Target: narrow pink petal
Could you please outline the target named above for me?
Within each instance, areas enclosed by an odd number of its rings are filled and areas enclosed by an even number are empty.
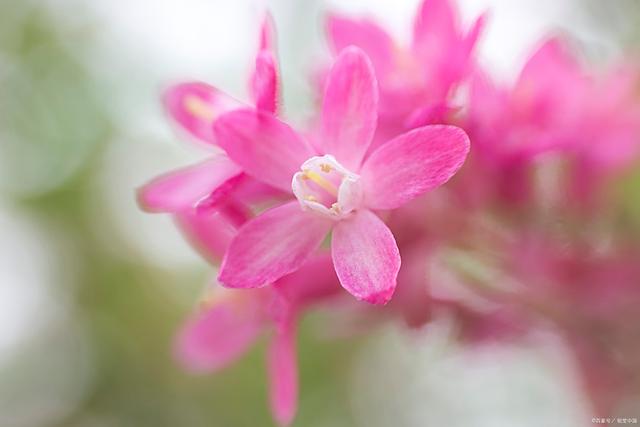
[[[272,113],[276,113],[279,99],[279,77],[276,50],[276,41],[275,26],[271,15],[266,13],[260,31],[260,39],[259,48],[255,62],[255,68],[250,79],[250,92],[254,101],[256,108]]]
[[[298,403],[298,374],[297,361],[295,319],[290,316],[277,325],[276,333],[269,349],[268,360],[268,372],[270,380],[270,395],[271,409],[275,420],[282,426],[288,426],[292,422],[296,412]]]
[[[463,130],[453,126],[434,125],[418,128],[397,137],[378,148],[365,162],[361,171],[361,175],[365,188],[365,204],[372,209],[394,209],[422,194],[445,183],[457,172],[464,162],[469,150],[469,138]]]
[[[298,202],[293,201],[267,211],[245,224],[231,243],[223,261],[218,280],[227,287],[236,288],[253,288],[266,285],[294,271],[303,265],[320,245],[332,225],[332,221],[317,217],[307,212],[302,211]]]
[[[139,204],[146,210],[153,212],[176,212],[193,207],[201,200],[229,180],[234,178],[243,171],[225,155],[221,154],[201,163],[177,170],[159,177],[142,187],[138,192]]]
[[[322,141],[326,154],[332,154],[341,163],[348,168],[357,170],[370,144],[376,129],[377,120],[378,91],[376,78],[370,61],[364,52],[359,48],[352,46],[343,50],[336,60],[327,78],[322,109],[321,126]]]
[[[247,291],[252,293],[243,295],[236,298],[228,295],[209,309],[197,313],[188,320],[177,337],[175,345],[175,356],[189,370],[195,372],[207,372],[216,370],[224,367],[241,356],[255,340],[263,328],[264,318],[259,309],[260,300],[256,298],[255,291]]]
[[[257,109],[265,111],[269,113],[276,113],[278,103],[279,83],[277,67],[275,56],[269,51],[263,50],[258,53],[255,63],[255,69],[250,82],[250,89]]]
[[[218,143],[236,163],[240,165],[246,173],[263,182],[291,193],[291,183],[293,175],[298,171],[303,162],[315,154],[306,141],[287,125],[269,114],[261,111],[245,110],[237,110],[223,115],[216,122],[214,126]]]
[[[505,119],[504,111],[509,108],[508,101],[508,93],[503,89],[499,89],[489,76],[484,72],[478,70],[471,76],[469,87],[469,108],[468,114],[470,122],[478,122],[478,126],[495,128],[494,122],[501,119]]]
[[[413,44],[416,49],[423,52],[446,51],[457,38],[458,25],[458,19],[457,12],[449,0],[423,0],[419,8],[414,24]]]
[[[259,47],[260,50],[267,50],[275,53],[276,49],[277,41],[276,28],[274,20],[272,15],[267,12],[264,17],[260,30]]]
[[[199,82],[190,82],[175,85],[168,88],[164,93],[163,100],[165,108],[171,117],[186,131],[199,140],[209,143],[216,143],[212,128],[212,124],[218,116],[225,112],[241,107],[243,104],[212,86]]]
[[[367,19],[354,20],[336,15],[329,15],[327,19],[327,31],[329,40],[333,51],[336,55],[347,47],[353,45],[362,49],[370,58],[377,76],[382,80],[392,69],[395,59],[395,48],[393,40],[388,33],[374,22]]]
[[[475,47],[486,25],[488,12],[485,12],[476,18],[470,29],[466,35],[463,44],[467,55],[470,55]]]
[[[386,304],[391,298],[396,286],[396,280],[401,262],[398,248],[395,240],[389,228],[372,212],[368,210],[360,210],[348,219],[339,222],[334,228],[332,240],[332,258],[337,275],[343,287],[357,298],[373,304]]]

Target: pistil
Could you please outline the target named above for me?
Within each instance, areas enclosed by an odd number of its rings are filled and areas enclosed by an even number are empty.
[[[292,181],[292,188],[301,205],[302,209],[336,220],[344,218],[360,205],[361,199],[360,177],[344,167],[331,155],[311,157],[301,167],[301,171],[295,174]]]

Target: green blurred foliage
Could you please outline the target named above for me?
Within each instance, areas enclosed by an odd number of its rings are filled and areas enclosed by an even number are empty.
[[[97,148],[108,140],[111,128],[109,120],[105,113],[100,95],[92,84],[91,78],[75,53],[62,43],[60,30],[49,23],[49,18],[44,10],[24,2],[4,7],[0,16],[0,24],[2,28],[0,65],[0,127],[2,131],[2,141],[1,152],[6,176],[3,180],[3,187],[11,192],[29,195],[46,192],[65,182],[81,169],[88,166],[91,155],[95,153]],[[78,48],[83,47],[82,43],[75,43]]]

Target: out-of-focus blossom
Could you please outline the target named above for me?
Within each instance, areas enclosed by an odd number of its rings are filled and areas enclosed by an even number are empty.
[[[364,50],[370,58],[377,75],[380,88],[378,144],[408,129],[434,123],[445,123],[447,115],[456,108],[450,98],[457,86],[474,67],[473,51],[484,24],[484,15],[476,19],[469,30],[463,30],[455,5],[449,0],[423,0],[415,17],[411,42],[409,46],[398,45],[389,34],[375,22],[369,19],[355,19],[333,14],[328,17],[327,30],[330,46],[336,54],[349,45],[355,45]]]
[[[264,286],[297,269],[316,251],[329,231],[333,230],[331,247],[334,266],[342,286],[358,298],[373,303],[386,303],[393,293],[400,264],[398,249],[390,230],[372,210],[394,209],[447,181],[463,163],[469,148],[468,138],[461,129],[450,126],[425,126],[394,138],[365,158],[376,127],[378,93],[373,69],[368,58],[359,48],[349,47],[340,54],[328,76],[322,110],[320,135],[315,139],[316,149],[286,124],[263,112],[250,110],[233,111],[220,117],[215,124],[216,138],[227,153],[247,174],[272,186],[292,193],[297,199],[269,210],[246,224],[231,243],[222,264],[219,279],[226,287],[249,288]]]
[[[594,203],[598,201],[598,196],[612,177],[627,169],[640,159],[640,103],[638,99],[640,92],[640,76],[637,65],[625,63],[614,67],[601,75],[592,76],[581,97],[576,97],[581,105],[578,116],[571,116],[574,120],[570,125],[570,138],[567,144],[567,150],[570,157],[571,179],[569,190],[573,200],[580,202],[581,207],[594,208]]]
[[[472,170],[467,174],[473,183],[466,181],[476,194],[496,191],[499,198],[512,203],[532,202],[532,166],[544,155],[550,155],[573,164],[573,174],[568,190],[580,199],[589,199],[604,176],[630,163],[638,154],[640,147],[637,136],[640,124],[638,110],[640,106],[637,100],[637,73],[628,65],[601,76],[588,72],[561,38],[553,38],[544,42],[525,64],[516,82],[510,87],[496,85],[486,73],[476,72],[472,78],[468,108],[464,126],[474,141]],[[476,179],[483,174],[485,179]]]
[[[490,77],[481,71],[474,74],[471,84],[468,109],[464,127],[474,139],[473,168],[469,173],[471,192],[479,193],[496,192],[499,197],[509,202],[522,203],[531,196],[531,166],[534,159],[543,154],[566,145],[568,123],[579,113],[585,77],[577,62],[559,39],[549,39],[527,61],[515,83],[510,87],[502,87],[492,82]],[[478,179],[483,174],[484,179]]]
[[[298,396],[298,380],[295,338],[297,321],[306,309],[335,295],[339,289],[329,256],[318,256],[296,272],[282,278],[270,287],[240,291],[216,287],[207,294],[194,314],[188,319],[176,341],[176,357],[190,370],[197,373],[216,371],[241,357],[260,336],[271,329],[272,334],[267,363],[270,383],[270,394],[271,408],[275,419],[282,425],[288,425],[295,415]]]
[[[467,127],[475,134],[477,141],[474,150],[487,161],[498,163],[508,162],[521,157],[530,157],[563,144],[559,130],[563,130],[570,119],[578,113],[585,77],[576,60],[572,57],[559,39],[552,39],[545,42],[528,60],[512,87],[501,87],[493,83],[488,75],[480,71],[474,75],[471,83]]]

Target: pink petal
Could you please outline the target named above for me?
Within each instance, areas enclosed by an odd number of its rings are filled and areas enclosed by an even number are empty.
[[[370,144],[377,124],[378,87],[373,68],[366,54],[359,48],[352,46],[343,50],[336,60],[327,78],[322,109],[321,126],[322,142],[326,153],[334,155],[338,161],[348,168],[357,170]]]
[[[172,86],[165,91],[163,98],[164,105],[170,116],[186,131],[199,140],[210,143],[216,143],[212,128],[212,124],[218,116],[225,112],[241,107],[243,104],[212,86],[199,82],[189,82]]]
[[[377,76],[382,80],[392,69],[395,59],[395,47],[393,41],[387,32],[372,21],[366,19],[354,20],[336,15],[330,15],[327,19],[327,30],[328,36],[333,52],[337,54],[347,47],[353,45],[362,49],[370,58]]]
[[[470,29],[466,35],[463,42],[464,50],[469,56],[477,44],[477,43],[483,30],[486,25],[487,17],[488,12],[486,12],[477,17]]]
[[[287,426],[292,422],[297,409],[298,399],[298,374],[295,335],[295,321],[291,316],[279,324],[274,339],[269,348],[268,361],[268,370],[270,381],[270,393],[271,409],[274,417],[280,426]]]
[[[317,217],[307,212],[302,211],[298,202],[293,201],[267,211],[245,224],[231,243],[223,261],[218,280],[227,287],[236,288],[253,288],[266,285],[294,271],[303,265],[320,245],[332,225],[332,221]]]
[[[522,70],[514,88],[515,101],[529,108],[531,120],[535,120],[543,126],[553,120],[565,121],[583,109],[583,98],[588,80],[578,61],[560,39],[553,38],[546,41],[528,60]]]
[[[272,15],[267,12],[264,17],[260,30],[260,37],[259,50],[267,50],[275,53],[276,49],[276,29],[274,20]]]
[[[453,176],[462,165],[469,150],[469,139],[463,130],[454,126],[435,125],[418,128],[397,137],[378,148],[365,162],[360,174],[365,187],[365,204],[372,209],[393,209],[436,187],[443,184]]]
[[[279,97],[279,77],[276,53],[276,41],[275,26],[271,15],[266,13],[260,32],[260,37],[259,50],[255,62],[255,68],[250,80],[250,92],[255,103],[256,108],[272,113],[276,113]]]
[[[565,45],[563,41],[558,38],[550,38],[543,43],[531,56],[527,61],[520,74],[519,80],[525,85],[534,82],[547,79],[562,81],[563,78],[569,81],[572,77],[580,75],[580,68],[579,64]]]
[[[414,24],[413,44],[415,48],[422,52],[440,52],[447,51],[458,37],[458,19],[456,11],[453,7],[449,0],[423,0],[419,8]]]
[[[204,372],[213,371],[224,367],[241,356],[255,340],[263,328],[263,317],[259,309],[260,303],[256,291],[246,291],[253,293],[236,298],[228,295],[211,308],[196,314],[188,320],[177,337],[175,348],[176,358],[189,370],[195,372]]]
[[[205,198],[199,201],[196,207],[197,213],[220,212],[232,224],[238,228],[254,216],[249,205],[252,201],[246,200],[242,197],[244,183],[248,181],[256,181],[244,174],[240,174],[228,180]]]
[[[337,294],[341,289],[333,267],[331,257],[327,254],[313,256],[314,257],[298,270],[279,279],[274,285],[279,294],[290,304],[297,308],[315,303]]]
[[[209,262],[219,262],[222,258],[235,234],[237,230],[225,217],[223,213],[217,211],[202,213],[195,210],[187,210],[176,215],[176,221],[179,227],[182,231],[187,239],[198,252]]]
[[[308,143],[286,124],[265,112],[249,110],[237,110],[223,115],[216,122],[214,126],[217,139],[220,146],[225,149],[230,158],[239,164],[244,170],[248,174],[263,182],[291,193],[291,183],[293,175],[298,171],[303,162],[315,154]]]
[[[277,109],[279,88],[278,75],[276,61],[274,56],[270,51],[263,50],[257,55],[255,63],[255,69],[250,82],[250,89],[257,109],[263,110],[270,113],[275,113]]]
[[[493,129],[498,130],[495,122],[507,120],[506,111],[510,106],[508,102],[508,94],[504,89],[499,89],[487,74],[478,70],[472,76],[470,80],[469,91],[469,97],[468,116],[472,126]]]
[[[255,179],[245,174],[242,179],[234,190],[234,196],[239,200],[241,200],[246,203],[255,205],[258,204],[264,205],[266,203],[272,202],[275,200],[282,201],[290,199],[290,192],[284,192]]]
[[[337,275],[343,287],[357,298],[375,304],[386,304],[391,298],[394,291],[401,260],[395,240],[389,228],[372,212],[368,210],[360,210],[350,218],[339,222],[334,228],[332,240],[332,257]]]
[[[449,94],[452,86],[458,83],[471,71],[473,64],[472,53],[484,24],[484,16],[479,17],[467,34],[463,34],[454,2],[449,0],[424,0],[415,20],[412,53],[424,71],[426,89],[431,97],[444,98]]]
[[[243,171],[225,155],[220,154],[204,162],[171,172],[155,179],[138,190],[138,200],[143,209],[153,212],[176,212],[193,207],[201,200],[229,180],[234,178]]]

